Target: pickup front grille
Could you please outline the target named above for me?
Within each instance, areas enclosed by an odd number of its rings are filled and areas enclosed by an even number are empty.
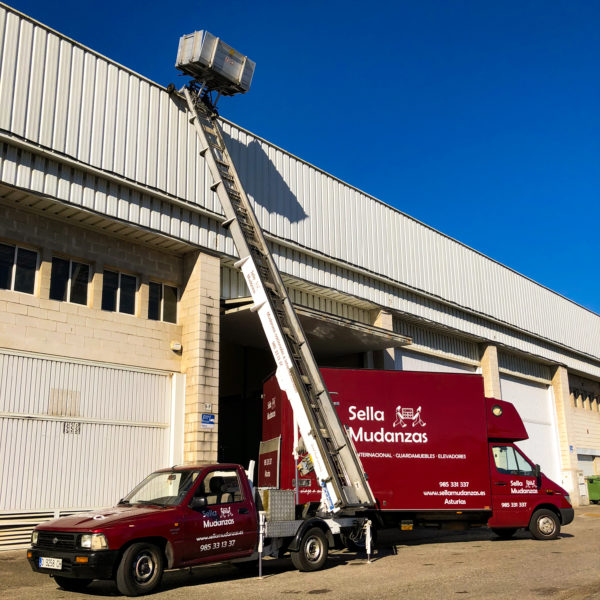
[[[39,531],[36,547],[40,548],[62,550],[72,550],[76,548],[76,538],[77,534],[73,533]]]

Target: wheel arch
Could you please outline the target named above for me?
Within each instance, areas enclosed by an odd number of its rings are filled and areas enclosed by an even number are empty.
[[[310,528],[317,527],[323,531],[326,536],[330,548],[334,546],[334,540],[333,535],[329,527],[325,521],[319,518],[312,518],[303,522],[297,531],[295,536],[289,544],[286,550],[293,551],[298,551],[304,533]]]
[[[562,517],[560,512],[558,508],[554,505],[550,503],[540,503],[534,507],[531,511],[530,518],[530,522],[533,516],[538,510],[543,509],[549,510],[553,512],[557,517],[562,526]]]
[[[119,550],[119,560],[115,561],[115,571],[126,550],[135,543],[149,543],[158,547],[162,553],[166,563],[166,568],[173,568],[174,556],[172,545],[169,540],[161,536],[143,536],[141,537],[133,538],[127,541]]]

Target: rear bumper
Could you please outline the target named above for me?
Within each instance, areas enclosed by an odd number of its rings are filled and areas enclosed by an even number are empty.
[[[72,552],[30,548],[27,554],[28,560],[33,571],[50,575],[81,579],[113,579],[114,569],[118,559],[119,552],[110,550],[95,552]],[[40,567],[40,557],[57,558],[62,560],[62,569],[49,569]],[[76,557],[84,557],[88,559],[88,563],[80,563],[76,562]]]
[[[560,510],[561,520],[562,526],[567,525],[573,521],[574,517],[574,509],[572,508],[562,508],[558,510]]]

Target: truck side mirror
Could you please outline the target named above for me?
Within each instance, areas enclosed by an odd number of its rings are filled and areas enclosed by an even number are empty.
[[[540,489],[541,487],[542,482],[541,477],[541,469],[539,464],[535,464],[534,469],[534,474],[536,478],[537,488]]]
[[[190,508],[194,510],[197,510],[206,506],[207,506],[207,498],[204,496],[198,496],[192,498],[188,508]]]

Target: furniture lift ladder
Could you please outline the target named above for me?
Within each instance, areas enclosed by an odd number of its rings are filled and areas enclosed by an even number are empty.
[[[359,458],[348,434],[338,417],[302,328],[253,210],[249,202],[224,142],[216,111],[201,97],[201,88],[191,84],[183,89],[190,114],[201,145],[200,153],[206,160],[214,182],[211,189],[216,192],[225,213],[224,227],[229,229],[239,256],[236,266],[241,268],[253,300],[252,310],[257,312],[277,365],[276,374],[280,388],[285,391],[292,407],[305,446],[312,460],[315,473],[323,491],[322,506],[330,513],[373,506],[375,502]]]

